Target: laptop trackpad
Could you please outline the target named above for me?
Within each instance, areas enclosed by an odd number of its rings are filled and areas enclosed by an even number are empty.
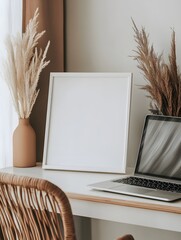
[[[150,190],[142,188],[133,186],[125,185],[126,186],[122,185],[121,186],[113,187],[111,189],[116,191],[124,193],[124,192],[127,193],[133,193],[137,194],[136,193],[140,194],[144,194],[148,192]]]

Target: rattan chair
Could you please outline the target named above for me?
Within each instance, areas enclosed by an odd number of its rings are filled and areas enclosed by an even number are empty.
[[[0,173],[0,240],[71,240],[76,240],[72,211],[67,197],[63,191],[57,186],[46,180],[29,177],[24,177],[6,173]],[[126,235],[116,240],[134,240],[131,235]]]
[[[10,240],[76,240],[72,211],[68,199],[62,190],[53,184],[45,180],[27,177],[18,176],[5,173],[0,173],[0,217],[1,239]],[[58,211],[61,214],[57,214]]]

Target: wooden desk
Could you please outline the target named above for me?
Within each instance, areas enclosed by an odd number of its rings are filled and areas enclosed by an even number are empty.
[[[155,228],[174,231],[181,232],[181,201],[170,203],[127,196],[91,190],[87,185],[98,181],[101,181],[119,177],[121,175],[115,174],[92,173],[82,172],[48,170],[43,170],[40,166],[32,168],[9,168],[1,169],[1,172],[6,172],[19,175],[36,177],[46,179],[52,182],[62,188],[68,196],[71,204],[74,215],[81,216],[103,220],[107,220],[111,221]]]

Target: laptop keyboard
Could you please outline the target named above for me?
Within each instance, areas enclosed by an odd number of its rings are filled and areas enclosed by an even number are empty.
[[[126,184],[138,186],[143,187],[154,189],[157,189],[167,191],[181,193],[181,185],[179,184],[172,183],[159,181],[155,180],[141,178],[133,177],[129,177],[127,178],[115,180],[113,181],[116,182]]]

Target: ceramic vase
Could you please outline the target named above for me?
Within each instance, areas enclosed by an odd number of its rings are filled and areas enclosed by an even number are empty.
[[[20,167],[24,168],[28,167],[32,167],[36,165],[36,135],[34,130],[30,124],[29,119],[21,119],[23,118],[19,119],[19,123],[17,127],[14,131],[13,136],[13,166],[16,167]]]

